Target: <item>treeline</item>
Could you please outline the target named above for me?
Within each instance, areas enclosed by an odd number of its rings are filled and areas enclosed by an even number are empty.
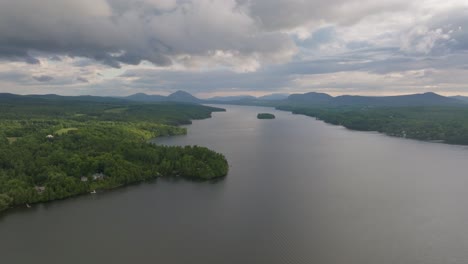
[[[388,135],[428,141],[438,141],[450,144],[468,145],[468,107],[439,107],[435,106],[403,107],[380,107],[376,108],[370,107],[329,107],[331,108],[318,107],[280,106],[278,109],[311,116],[331,124],[340,125],[353,130],[370,131],[377,131]]]
[[[0,120],[13,120],[26,121],[40,119],[44,119],[53,122],[58,119],[71,120],[82,122],[93,120],[98,121],[126,121],[124,122],[144,121],[156,123],[176,125],[185,124],[190,124],[191,120],[207,118],[211,117],[211,112],[224,111],[224,109],[193,104],[175,103],[170,102],[152,103],[138,103],[127,101],[108,101],[98,102],[66,99],[68,100],[54,100],[23,98],[15,98],[15,100],[8,100],[0,96]]]
[[[81,109],[76,108],[72,111],[66,108],[52,117],[47,117],[47,103],[44,109],[36,111],[27,104],[23,106],[19,105],[13,108],[20,109],[21,119],[13,119],[14,114],[8,111],[0,113],[0,146],[0,211],[13,206],[56,200],[100,189],[108,189],[132,183],[154,179],[158,177],[178,177],[196,180],[209,180],[225,176],[228,171],[228,165],[224,156],[206,148],[197,146],[178,147],[160,146],[148,143],[153,137],[185,134],[187,129],[167,124],[187,123],[192,118],[206,118],[216,109],[198,105],[182,105],[174,104],[131,106],[114,105],[101,108],[92,104],[96,108],[100,108],[101,112],[97,113],[97,118],[93,118],[85,108]],[[25,118],[30,110],[30,118]],[[112,118],[103,118],[109,114]],[[82,112],[78,116],[75,111]],[[154,123],[156,119],[162,121]],[[66,119],[71,116],[76,118]]]

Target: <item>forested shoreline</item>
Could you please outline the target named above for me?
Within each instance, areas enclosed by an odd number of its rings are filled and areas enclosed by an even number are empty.
[[[291,112],[295,114],[301,114],[314,117],[327,123],[342,126],[352,130],[367,131],[376,131],[387,135],[426,141],[433,141],[451,144],[468,145],[468,107],[432,106],[390,107],[324,107],[285,105],[277,106],[277,109]]]
[[[0,100],[0,211],[19,205],[26,205],[65,198],[102,189],[109,189],[124,185],[154,179],[158,177],[178,177],[195,180],[209,180],[225,176],[228,170],[228,165],[224,156],[206,148],[197,146],[173,147],[150,144],[149,140],[156,137],[185,134],[187,129],[176,126],[182,124],[189,124],[192,119],[209,118],[214,111],[224,111],[222,109],[198,105],[169,103],[151,104],[137,104],[116,102],[62,101],[35,100],[17,101]]]

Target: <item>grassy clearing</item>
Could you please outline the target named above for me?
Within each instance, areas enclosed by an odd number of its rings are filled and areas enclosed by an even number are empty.
[[[116,108],[112,108],[104,110],[105,113],[112,113],[117,114],[122,113],[128,110],[128,108],[126,107],[120,107]]]
[[[62,128],[64,129],[57,130],[55,133],[55,134],[60,135],[66,134],[71,131],[75,131],[79,129],[77,128]]]
[[[8,142],[11,144],[15,142],[20,138],[18,137],[7,137]]]

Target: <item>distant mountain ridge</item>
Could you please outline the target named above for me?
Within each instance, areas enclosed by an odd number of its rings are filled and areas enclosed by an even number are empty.
[[[22,95],[7,93],[0,93],[0,101],[3,102],[26,101],[36,101],[40,100],[47,101],[77,101],[100,102],[104,103],[107,102],[122,102],[127,100],[120,98],[109,97],[95,96],[86,95],[72,96],[65,96],[53,94],[37,95],[39,94],[27,95]]]
[[[195,103],[199,103],[202,101],[189,93],[182,91],[179,90],[167,96],[159,95],[150,95],[143,93],[137,93],[129,96],[123,97],[123,99],[132,100],[130,101],[149,102],[158,102],[167,101],[178,102]]]
[[[210,101],[218,101],[222,102],[229,101],[248,100],[256,100],[257,98],[253,96],[247,95],[240,95],[238,96],[220,96],[212,97],[205,100]]]
[[[333,97],[325,93],[309,92],[310,93],[298,94],[292,94],[287,97],[287,101],[301,103],[322,104],[326,104],[330,103],[333,99]]]
[[[283,100],[288,98],[289,94],[281,93],[272,93],[274,94],[265,95],[257,98],[257,99],[262,100],[270,101]]]
[[[363,96],[345,95],[334,97],[324,93],[320,93],[310,92],[311,93],[299,94],[293,94],[288,97],[286,101],[291,103],[313,105],[347,106],[395,106],[393,107],[402,106],[439,106],[452,105],[462,105],[464,101],[454,98],[446,97],[430,92],[420,94],[416,94],[392,96],[380,96],[376,97],[370,96]]]
[[[458,95],[456,96],[452,96],[449,98],[453,98],[461,101],[466,102],[468,103],[468,96],[464,96]]]
[[[288,96],[288,94],[271,94],[259,97],[249,96],[251,95],[227,96],[219,96],[213,97],[206,99],[201,99],[194,96],[187,92],[179,90],[167,96],[159,95],[150,95],[143,93],[138,93],[127,96],[121,98],[133,101],[146,102],[156,102],[169,101],[176,102],[199,103],[252,103],[260,101],[278,101],[286,99]]]
[[[312,92],[301,94],[273,94],[259,97],[247,96],[237,96],[215,97],[207,99],[200,99],[184,91],[177,91],[167,96],[138,93],[124,97],[81,96],[62,96],[53,94],[39,95],[19,95],[8,93],[0,93],[0,102],[14,102],[18,100],[65,100],[103,102],[114,102],[118,101],[137,102],[176,102],[204,104],[202,103],[225,104],[252,105],[268,106],[289,105],[320,106],[373,106],[377,107],[428,106],[468,106],[468,97],[459,96],[451,97],[442,96],[432,92],[417,94],[390,96],[366,96],[350,95],[332,96],[325,93]]]
[[[218,101],[222,102],[237,101],[242,101],[249,100],[253,101],[257,100],[264,101],[277,101],[287,99],[288,95],[290,94],[278,93],[272,93],[274,94],[270,94],[258,97],[253,96],[249,95],[226,96],[220,96],[212,97],[205,100],[210,101]]]

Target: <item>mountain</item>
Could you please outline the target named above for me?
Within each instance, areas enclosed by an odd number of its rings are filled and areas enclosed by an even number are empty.
[[[166,99],[166,97],[165,96],[157,95],[150,95],[143,93],[138,93],[125,97],[124,98],[128,100],[143,102],[156,102],[165,101]]]
[[[333,98],[333,97],[327,94],[323,93],[309,92],[310,93],[300,94],[292,94],[287,97],[287,101],[297,103],[318,104],[328,104],[332,102]]]
[[[456,96],[451,96],[450,98],[456,99],[460,101],[462,101],[466,103],[468,103],[468,97],[466,96],[462,96],[458,95]]]
[[[36,95],[20,95],[5,93],[0,93],[0,101],[5,102],[13,102],[17,101],[26,102],[37,102],[41,101],[48,102],[56,101],[60,102],[62,101],[75,102],[79,101],[94,102],[106,103],[111,102],[111,103],[120,102],[125,102],[126,100],[119,98],[108,97],[94,96],[85,95],[79,96],[63,96],[54,94]]]
[[[447,97],[431,92],[426,92],[428,93],[397,96],[386,97],[389,104],[397,104],[395,105],[401,104],[402,106],[409,105],[458,105],[459,101],[455,99]]]
[[[402,106],[433,106],[456,105],[461,103],[457,100],[452,98],[445,97],[431,92],[427,92],[429,93],[417,94],[404,95],[392,96],[376,97],[366,96],[339,96],[333,99],[333,103],[340,105],[359,105],[382,106],[395,106],[393,107]]]
[[[263,96],[256,98],[259,100],[274,101],[279,100],[283,100],[288,98],[289,94],[279,93],[274,93],[272,94],[271,94]]]
[[[167,96],[167,100],[169,101],[180,102],[199,103],[203,101],[198,98],[194,96],[187,92],[179,90]]]
[[[18,100],[22,101],[29,100],[33,100],[60,101],[77,101],[100,102],[104,103],[109,102],[127,102],[131,101],[138,102],[175,102],[198,103],[202,103],[203,101],[186,92],[182,91],[178,91],[168,96],[156,95],[150,95],[142,93],[139,93],[124,97],[116,97],[94,96],[85,95],[81,96],[63,96],[54,94],[36,95],[20,95],[5,93],[0,93],[0,101],[4,101],[11,102]]]
[[[143,93],[139,93],[135,94],[125,97],[122,98],[124,99],[133,101],[144,102],[161,102],[165,101],[178,102],[199,103],[203,101],[199,99],[188,93],[184,91],[176,91],[168,96],[158,95],[150,95]]]
[[[205,100],[210,101],[227,102],[232,101],[249,100],[256,100],[257,98],[253,96],[247,95],[241,95],[237,96],[218,96],[207,99]]]
[[[84,96],[62,96],[54,94],[38,95],[19,95],[7,93],[0,93],[0,102],[5,102],[9,103],[18,101],[27,102],[32,100],[55,101],[83,101],[107,103],[108,102],[127,102],[131,101],[138,102],[174,102],[197,103],[216,103],[246,105],[273,106],[280,104],[288,104],[310,106],[373,106],[377,107],[382,106],[396,107],[413,106],[462,106],[468,104],[468,97],[461,96],[445,97],[431,92],[420,94],[416,94],[392,96],[363,96],[345,95],[334,97],[324,93],[311,92],[303,94],[291,94],[285,99],[286,94],[273,94],[257,98],[252,96],[237,96],[215,97],[205,100],[200,99],[184,91],[178,91],[167,96],[139,93],[124,97],[114,98],[116,97]]]
[[[276,94],[272,94],[259,97],[250,96],[250,95],[228,96],[219,96],[210,98],[205,100],[206,102],[215,103],[239,104],[244,105],[263,105],[271,103],[269,102],[280,101],[286,99],[288,96],[288,94],[282,94],[278,93]]]
[[[119,102],[123,102],[128,101],[122,98],[118,98],[101,96],[81,95],[77,96],[64,96],[53,94],[48,94],[44,95],[28,95],[25,97],[36,98],[44,99],[50,101],[56,100],[54,101],[77,101],[98,102],[105,103],[109,102],[114,103]]]
[[[0,99],[8,100],[9,99],[14,99],[12,100],[23,97],[20,95],[13,94],[9,93],[0,93]]]
[[[299,104],[305,104],[309,105],[313,104],[320,105],[343,106],[390,106],[394,107],[403,106],[437,106],[460,105],[461,101],[457,99],[446,97],[430,92],[421,94],[417,94],[393,96],[383,96],[379,97],[369,96],[359,96],[345,95],[334,97],[324,93],[319,93],[311,92],[304,94],[294,94],[289,96],[287,100],[289,102]]]
[[[12,103],[17,103],[19,102],[24,103],[22,102],[36,101],[36,99],[35,98],[22,95],[11,94],[9,93],[0,93],[0,103],[7,103],[5,104]],[[44,101],[43,99],[42,101]]]

